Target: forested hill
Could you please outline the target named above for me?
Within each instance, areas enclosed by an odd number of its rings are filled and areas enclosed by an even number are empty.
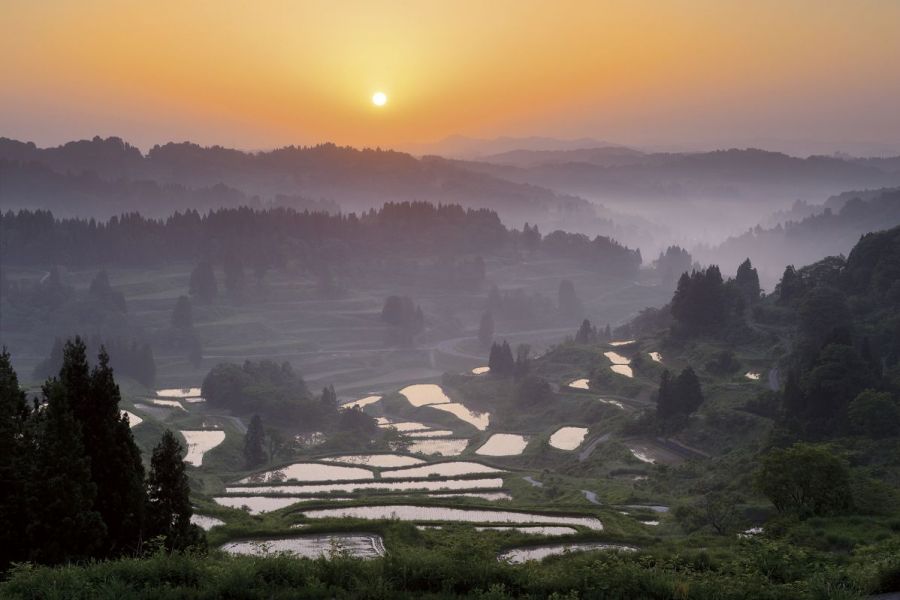
[[[57,219],[49,211],[10,211],[0,216],[0,255],[4,264],[89,266],[112,265],[154,265],[193,260],[236,261],[259,270],[294,263],[311,268],[370,265],[383,260],[414,261],[424,257],[443,258],[452,263],[456,258],[499,253],[540,252],[549,257],[574,259],[588,263],[604,276],[632,277],[641,264],[641,251],[630,249],[607,237],[594,237],[556,231],[542,237],[535,225],[522,230],[506,229],[496,212],[484,209],[465,209],[457,205],[436,205],[421,203],[386,203],[382,208],[357,215],[301,212],[286,208],[268,209],[237,208],[216,210],[203,215],[194,210],[175,214],[166,219],[150,219],[134,212],[104,221],[81,219]]]
[[[691,251],[694,257],[705,263],[715,263],[730,271],[748,256],[759,269],[764,285],[773,283],[787,264],[807,264],[823,256],[836,255],[846,255],[861,236],[869,232],[900,224],[900,188],[890,188],[873,193],[859,193],[848,199],[842,195],[826,206],[823,211],[796,221],[791,221],[766,229],[756,227],[739,236],[730,238],[718,246],[711,248],[696,248]]]
[[[512,222],[573,216],[594,216],[587,201],[530,185],[510,182],[487,174],[471,172],[445,161],[421,160],[401,152],[341,147],[329,143],[310,147],[287,147],[265,152],[252,153],[219,147],[204,147],[190,143],[170,143],[152,148],[146,155],[119,138],[95,138],[42,149],[32,144],[0,137],[0,172],[6,184],[0,189],[0,202],[6,207],[51,209],[68,215],[103,216],[138,210],[157,216],[169,213],[179,201],[181,209],[235,206],[232,196],[240,193],[263,202],[276,201],[293,206],[303,198],[332,200],[346,210],[368,209],[388,201],[426,200],[495,210]],[[144,187],[144,199],[152,199],[148,206],[139,195]],[[211,187],[217,192],[209,199]],[[209,202],[219,197],[219,205]]]

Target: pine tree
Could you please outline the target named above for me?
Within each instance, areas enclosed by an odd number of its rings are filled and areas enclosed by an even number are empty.
[[[492,342],[494,334],[494,321],[492,312],[489,310],[482,315],[479,325],[478,338],[480,344],[485,347],[489,346]]]
[[[202,531],[190,522],[192,511],[189,495],[189,484],[182,456],[183,448],[171,430],[166,430],[152,453],[150,473],[148,479],[147,528],[148,540],[162,536],[164,540],[164,547],[169,550],[181,550],[205,544],[205,540]]]
[[[337,408],[337,396],[333,385],[328,386],[324,387],[320,399],[322,404],[329,408]]]
[[[778,300],[778,304],[786,304],[791,302],[798,297],[801,291],[801,281],[793,265],[788,265],[785,269],[781,281],[777,286],[779,295]]]
[[[265,442],[265,433],[261,417],[257,414],[252,416],[245,437],[243,454],[244,452],[245,463],[248,468],[253,468],[266,463]]]
[[[666,420],[676,414],[676,409],[671,376],[670,372],[666,368],[661,376],[659,388],[657,394],[657,414],[660,419]]]
[[[597,335],[596,330],[588,319],[584,319],[575,337],[575,342],[581,344],[588,344],[596,341]]]
[[[208,304],[214,300],[218,293],[218,286],[212,264],[208,261],[202,261],[191,271],[189,290],[190,295],[196,297],[201,303]]]
[[[689,415],[696,411],[702,404],[704,400],[700,383],[696,374],[691,367],[687,367],[679,374],[674,383],[674,390],[677,401],[678,412],[685,415]]]
[[[743,298],[751,305],[759,301],[761,292],[758,274],[756,269],[752,267],[749,257],[739,267],[736,274],[735,283]]]
[[[4,572],[12,561],[23,561],[28,557],[25,542],[26,507],[25,502],[25,474],[29,471],[27,463],[31,458],[26,443],[26,430],[29,414],[25,393],[20,389],[17,376],[11,365],[10,356],[5,348],[0,352],[0,573]]]

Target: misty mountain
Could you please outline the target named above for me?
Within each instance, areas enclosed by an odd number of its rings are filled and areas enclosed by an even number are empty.
[[[757,268],[764,286],[772,287],[788,264],[807,264],[826,256],[846,255],[864,234],[900,224],[900,187],[869,192],[848,192],[829,199],[819,212],[797,221],[788,221],[771,228],[756,227],[739,236],[735,236],[714,247],[699,247],[691,250],[693,257],[701,262],[718,264],[725,270],[731,270],[748,257]]]
[[[150,187],[153,181],[164,198],[157,201],[170,207],[197,208],[184,196],[195,193],[184,191],[229,188],[230,193],[259,198],[262,203],[293,197],[325,199],[338,203],[345,210],[368,209],[388,201],[424,200],[436,203],[454,203],[473,208],[491,208],[512,222],[593,218],[594,211],[584,199],[466,169],[443,160],[418,159],[401,152],[344,147],[328,144],[311,147],[287,147],[267,152],[253,153],[219,147],[204,147],[190,143],[171,143],[153,147],[146,155],[119,138],[93,138],[50,148],[38,148],[33,144],[0,138],[0,156],[6,176],[23,183],[2,188],[0,200],[4,207],[48,208],[48,194],[40,190],[66,188],[55,181],[62,175],[99,179],[90,186],[81,186],[78,204],[83,207],[118,205],[117,213],[145,208],[130,192],[117,193],[104,188],[103,182],[127,187],[137,182]],[[31,162],[46,167],[43,178]],[[233,201],[224,197],[220,206],[235,206]]]
[[[640,164],[651,160],[650,155],[641,151],[621,146],[605,146],[567,150],[524,150],[520,149],[482,157],[480,161],[493,164],[525,168],[529,168],[544,165],[557,165],[573,163],[593,165],[603,167],[615,167]]]
[[[404,149],[415,155],[436,155],[453,158],[467,158],[472,159],[492,156],[498,154],[519,151],[544,151],[549,152],[596,148],[610,146],[610,143],[591,138],[582,138],[569,140],[549,137],[534,136],[524,137],[512,137],[506,136],[489,139],[468,137],[459,135],[453,135],[436,142],[410,145]]]

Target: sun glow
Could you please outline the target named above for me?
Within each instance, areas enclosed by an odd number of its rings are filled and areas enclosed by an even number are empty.
[[[376,92],[372,97],[372,103],[377,106],[381,106],[385,105],[387,101],[387,97],[385,93],[381,92]]]

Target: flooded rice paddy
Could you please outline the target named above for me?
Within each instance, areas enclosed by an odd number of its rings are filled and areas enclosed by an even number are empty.
[[[409,421],[392,422],[388,420],[383,421],[379,422],[379,427],[384,428],[393,428],[400,432],[426,431],[432,428],[422,423]]]
[[[748,379],[756,381],[756,380],[760,380],[761,374],[758,372],[751,372],[753,371],[745,373],[745,377]]]
[[[373,404],[381,400],[382,396],[372,395],[353,401],[343,404],[340,408],[362,408],[369,405]]]
[[[321,534],[282,538],[236,541],[221,546],[222,550],[231,554],[242,555],[263,556],[271,554],[284,553],[299,557],[312,559],[348,555],[356,558],[369,559],[383,556],[385,552],[383,540],[380,536],[373,534]]]
[[[461,420],[470,424],[480,431],[486,430],[489,424],[490,418],[490,414],[486,412],[482,413],[473,412],[462,404],[453,402],[455,403],[447,403],[431,405],[432,408],[448,412],[452,414]]]
[[[392,468],[416,465],[424,463],[426,461],[414,457],[397,454],[361,454],[359,455],[349,455],[329,457],[320,459],[323,461],[334,462],[355,465],[363,465],[376,468]]]
[[[180,402],[176,400],[172,400],[160,399],[152,399],[153,406],[154,405],[174,409],[186,410]]]
[[[128,417],[129,423],[130,428],[134,428],[143,422],[143,419],[137,415],[131,412],[126,410],[122,410],[121,414]]]
[[[222,443],[225,438],[225,432],[220,430],[183,430],[179,432],[184,436],[187,446],[187,450],[184,461],[195,466],[201,466],[204,454]]]
[[[489,372],[490,371],[490,367],[486,366],[479,366],[481,367],[472,368],[471,373],[475,375],[481,375]]]
[[[515,564],[519,564],[531,561],[539,561],[551,556],[564,554],[570,552],[601,551],[634,552],[636,548],[628,546],[600,543],[587,542],[583,543],[558,544],[515,548],[504,552],[497,556],[499,560]]]
[[[573,450],[579,447],[583,442],[589,430],[583,427],[562,427],[551,435],[549,442],[552,447],[563,450]]]
[[[428,438],[449,437],[453,435],[453,431],[449,430],[440,430],[429,429],[429,430],[409,432],[404,435],[411,438]]]
[[[589,386],[589,380],[585,378],[581,378],[583,379],[578,379],[573,381],[568,384],[568,387],[576,389],[586,390],[590,389]]]
[[[533,535],[559,536],[575,534],[578,531],[574,528],[565,526],[476,526],[475,531],[496,531],[500,532],[513,531]]]
[[[629,446],[628,448],[634,457],[643,462],[650,464],[655,464],[656,460],[650,453],[648,449],[638,446]]]
[[[441,477],[450,477],[474,474],[499,473],[504,471],[480,463],[464,461],[452,461],[425,465],[415,467],[382,471],[381,479],[414,478]]]
[[[403,521],[423,522],[436,521],[485,523],[536,524],[579,526],[598,531],[604,529],[601,521],[594,517],[585,517],[506,511],[406,505],[384,505],[376,506],[340,507],[303,511],[304,517],[311,519],[338,518],[352,518],[376,520],[397,519]]]
[[[624,365],[614,364],[609,367],[613,372],[633,379],[633,371],[630,365]]]
[[[419,439],[407,445],[406,450],[411,453],[415,454],[449,456],[457,456],[463,452],[468,445],[469,440],[456,438],[451,439],[435,438],[433,439]]]
[[[487,456],[514,456],[519,455],[523,452],[527,445],[527,440],[524,436],[517,434],[500,434],[498,433],[491,436],[481,447],[476,450],[476,454]]]
[[[205,515],[193,514],[190,520],[191,523],[196,525],[207,531],[217,526],[224,525],[224,521],[217,518]]]
[[[414,384],[401,389],[399,393],[407,398],[410,404],[416,407],[447,403],[451,402],[439,385],[433,384]]]
[[[662,358],[660,353],[658,352],[649,352],[649,355],[651,359],[655,362],[660,363],[662,362]]]
[[[312,494],[347,493],[363,491],[391,491],[396,492],[420,490],[425,491],[500,489],[504,481],[500,478],[481,478],[479,479],[457,479],[437,480],[403,481],[390,482],[386,481],[297,485],[251,486],[234,486],[226,487],[226,494],[257,495],[293,495]]]
[[[629,358],[613,351],[608,351],[603,354],[612,364],[609,369],[616,373],[631,378],[633,377],[633,372],[631,367],[629,366],[631,362]]]
[[[492,501],[512,501],[512,496],[506,492],[462,492],[464,493],[443,494],[439,493],[433,494],[428,494],[428,497],[435,498],[457,498],[461,497],[474,498]]]
[[[201,397],[201,388],[195,387],[191,387],[189,388],[169,388],[156,390],[156,396],[160,398],[186,398]]]
[[[255,515],[268,512],[276,511],[299,502],[313,500],[315,498],[279,497],[255,496],[223,496],[219,497],[214,497],[214,501],[221,506],[237,509],[242,509],[246,508],[250,514]]]
[[[610,346],[615,347],[630,345],[635,343],[635,340],[624,340],[620,341],[613,341],[609,343]]]
[[[374,479],[374,473],[368,469],[357,467],[304,462],[293,464],[277,469],[251,475],[239,481],[238,483],[268,483],[290,481],[348,481],[370,479]]]

